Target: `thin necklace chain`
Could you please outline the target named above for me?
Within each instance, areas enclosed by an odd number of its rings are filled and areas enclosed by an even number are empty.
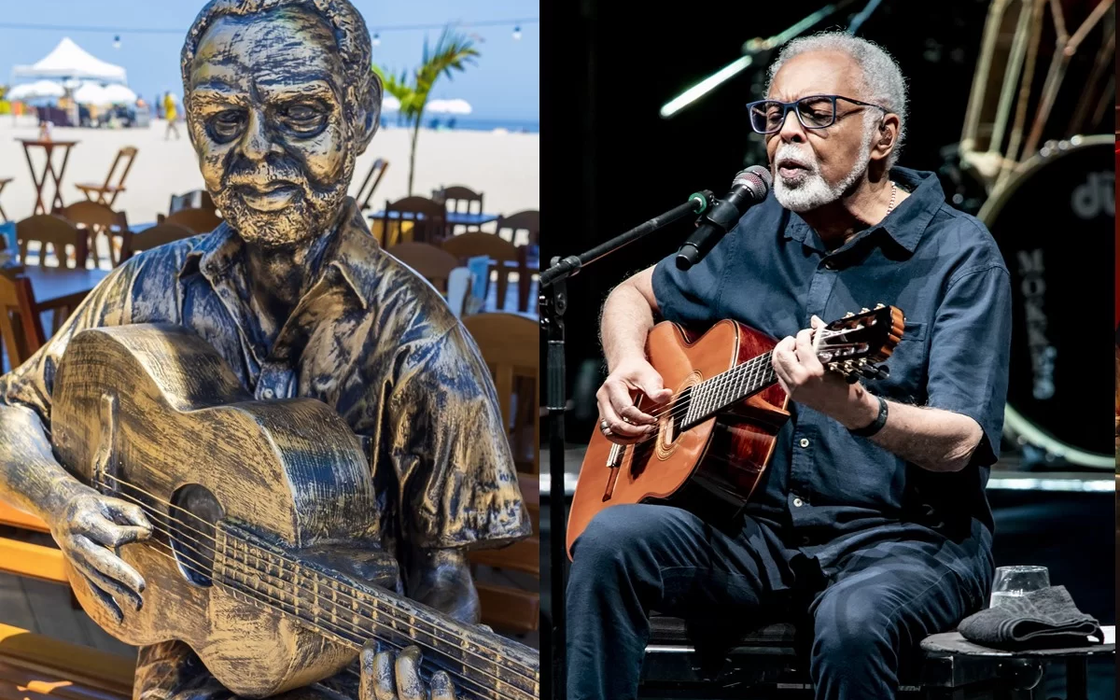
[[[897,186],[892,180],[891,185],[892,189],[891,196],[887,210],[887,214],[889,215],[893,209],[895,205],[897,192]]]

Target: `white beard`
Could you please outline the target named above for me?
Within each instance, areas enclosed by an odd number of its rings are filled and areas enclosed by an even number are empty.
[[[803,212],[813,210],[837,200],[867,171],[873,130],[865,127],[860,153],[851,171],[839,182],[831,186],[820,172],[820,165],[812,151],[809,147],[802,148],[790,143],[780,145],[773,159],[775,163],[787,156],[809,166],[809,170],[802,174],[803,181],[791,181],[781,176],[780,172],[775,173],[773,184],[773,191],[776,198],[783,207],[795,212]]]

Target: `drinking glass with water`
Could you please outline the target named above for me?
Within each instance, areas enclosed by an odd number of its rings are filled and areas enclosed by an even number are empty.
[[[1049,587],[1048,571],[1046,567],[1038,566],[1008,566],[996,568],[990,599],[990,607],[994,608],[999,606],[1008,599],[1022,596],[1029,592]]]

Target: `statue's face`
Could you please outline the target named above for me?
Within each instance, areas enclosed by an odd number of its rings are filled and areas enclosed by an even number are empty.
[[[312,12],[294,7],[243,17],[224,16],[215,21],[202,38],[191,67],[187,89],[187,120],[205,183],[227,221],[248,242],[268,247],[288,247],[323,233],[336,216],[347,193],[355,159],[353,134],[342,107],[346,81],[341,58],[330,27]]]

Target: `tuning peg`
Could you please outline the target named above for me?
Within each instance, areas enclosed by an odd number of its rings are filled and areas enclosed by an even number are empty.
[[[865,365],[860,368],[860,372],[866,379],[883,380],[889,378],[889,368],[884,365],[879,366],[871,365]]]
[[[875,308],[876,310],[886,308],[884,304],[880,303],[878,303]]]
[[[867,313],[871,310],[869,308],[863,307],[860,312],[861,313]]]
[[[852,312],[847,312],[844,316],[844,318],[849,318],[854,316],[856,315]]]

